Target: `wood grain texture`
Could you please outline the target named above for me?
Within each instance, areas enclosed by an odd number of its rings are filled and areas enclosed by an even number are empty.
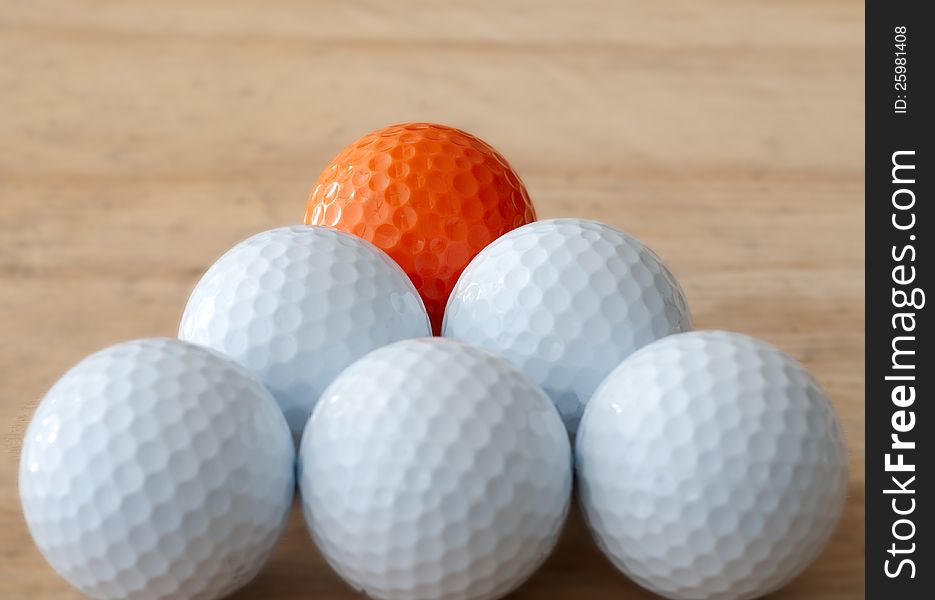
[[[863,231],[863,4],[854,0],[696,0],[554,3],[500,1],[475,4],[270,1],[21,2],[0,0],[0,417],[5,451],[0,459],[0,598],[41,600],[78,597],[44,563],[23,525],[16,488],[17,457],[23,430],[39,398],[63,371],[91,351],[127,338],[174,334],[186,295],[205,268],[226,248],[252,232],[300,221],[311,182],[337,149],[374,127],[405,120],[434,120],[471,130],[500,149],[521,173],[542,217],[579,216],[605,220],[637,235],[660,253],[684,284],[699,328],[738,329],[775,343],[802,361],[824,385],[843,420],[851,456],[850,494],[842,523],[818,562],[775,598],[859,599],[864,592]],[[651,597],[617,574],[596,551],[575,513],[553,558],[513,598],[590,599]],[[236,598],[355,598],[319,558],[296,513],[280,548],[262,575]]]

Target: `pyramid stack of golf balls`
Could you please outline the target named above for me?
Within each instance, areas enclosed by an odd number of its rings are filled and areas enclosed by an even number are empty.
[[[585,519],[597,544],[618,569],[654,593],[673,599],[746,599],[772,592],[798,575],[821,551],[839,518],[847,485],[847,458],[839,423],[817,382],[793,359],[767,344],[741,334],[694,331],[682,287],[656,254],[632,236],[606,224],[580,219],[538,220],[521,179],[495,149],[460,129],[415,122],[374,131],[348,147],[324,169],[306,205],[306,224],[263,231],[234,246],[207,270],[184,308],[177,339],[141,339],[117,344],[80,361],[49,390],[28,428],[20,461],[20,492],[26,521],[39,550],[58,573],[89,598],[215,600],[240,589],[259,572],[283,532],[297,487],[310,534],[333,569],[363,595],[386,600],[496,600],[521,585],[554,549],[569,509],[574,478]]]

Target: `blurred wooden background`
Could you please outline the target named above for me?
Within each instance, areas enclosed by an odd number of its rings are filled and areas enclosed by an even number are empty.
[[[640,237],[666,259],[685,286],[699,328],[737,329],[771,340],[804,362],[825,386],[844,422],[851,454],[850,495],[842,524],[818,562],[776,598],[860,598],[864,589],[863,240],[863,4],[855,0],[775,0],[520,2],[505,0],[452,6],[429,2],[173,1],[73,2],[0,0],[0,415],[5,446],[0,463],[0,598],[41,600],[78,597],[43,563],[23,524],[17,496],[16,465],[21,435],[38,400],[62,372],[89,352],[127,338],[174,335],[182,306],[199,275],[224,250],[247,234],[300,220],[311,183],[328,160],[345,144],[374,127],[405,120],[435,120],[475,132],[502,151],[523,176],[542,217],[581,216],[608,221]],[[591,544],[575,516],[552,560],[513,597],[579,600],[651,597],[614,572]],[[355,598],[323,563],[296,517],[283,544],[260,578],[236,598]]]

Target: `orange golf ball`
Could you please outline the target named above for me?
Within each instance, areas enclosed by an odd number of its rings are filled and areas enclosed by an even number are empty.
[[[385,251],[405,270],[420,293],[432,322],[434,333],[439,333],[447,299],[463,269],[479,251],[506,232],[535,220],[535,212],[524,185],[505,159],[488,144],[466,132],[446,126],[424,123],[408,123],[388,127],[369,133],[341,151],[321,173],[309,197],[305,217],[306,224],[331,226],[351,233],[371,242]]]

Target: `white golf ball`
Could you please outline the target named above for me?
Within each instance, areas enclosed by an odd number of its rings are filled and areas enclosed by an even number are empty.
[[[847,486],[847,455],[840,427],[829,402],[812,377],[791,358],[766,343],[740,334],[706,331],[671,336],[642,348],[616,368],[596,391],[585,412],[576,441],[579,494],[586,519],[600,547],[620,570],[651,591],[673,599],[748,599],[766,594],[789,582],[813,560],[829,538],[840,515]]]
[[[306,522],[324,556],[345,580],[374,599],[485,600],[499,598],[522,583],[543,561],[556,543],[569,506],[572,466],[569,441],[557,411],[544,393],[516,368],[486,352],[442,337],[399,342],[372,352],[344,371],[325,391],[306,428],[300,450],[298,474]]]
[[[640,347],[666,335],[691,329],[691,318],[683,293],[674,277],[656,255],[636,239],[608,225],[580,219],[559,219],[534,222],[509,232],[480,252],[464,271],[449,298],[441,335],[475,344],[503,356],[526,372],[554,400],[570,433],[574,434],[588,398],[603,378],[626,357]]]
[[[220,598],[243,586],[259,571],[283,532],[294,492],[294,448],[286,422],[269,392],[243,368],[209,350],[173,339],[146,339],[123,343],[93,354],[72,368],[54,385],[42,401],[26,433],[20,464],[19,488],[26,521],[35,542],[52,567],[83,594],[96,599],[179,600]]]
[[[402,339],[431,335],[431,328],[420,297],[405,273],[381,250],[355,236],[328,227],[296,226],[274,229],[256,235],[236,245],[210,267],[192,293],[180,323],[179,338],[217,349],[257,374],[275,396],[297,441],[319,395],[341,370],[371,350]]]

